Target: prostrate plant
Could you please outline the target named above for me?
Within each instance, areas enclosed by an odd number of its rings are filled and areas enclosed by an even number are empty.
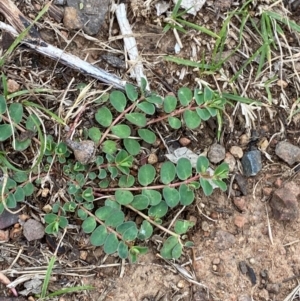
[[[119,258],[128,258],[134,263],[139,255],[147,252],[145,241],[151,238],[155,227],[169,236],[163,243],[160,253],[166,259],[181,257],[183,247],[192,247],[192,242],[186,240],[185,234],[195,223],[179,219],[173,221],[168,229],[162,226],[168,213],[176,206],[188,206],[194,201],[197,190],[201,187],[206,195],[210,195],[215,188],[227,189],[224,179],[228,177],[228,166],[224,163],[212,170],[206,157],[200,156],[194,166],[188,158],[182,157],[175,163],[168,161],[163,162],[160,167],[146,163],[142,151],[142,143],[154,144],[158,139],[156,135],[151,129],[151,125],[156,125],[163,122],[165,126],[175,130],[185,127],[192,129],[198,128],[202,121],[216,116],[219,123],[219,134],[221,129],[222,113],[227,100],[206,86],[202,92],[198,88],[193,91],[186,87],[179,89],[177,97],[171,94],[164,98],[145,90],[147,84],[144,80],[140,93],[131,85],[126,85],[125,92],[114,91],[106,98],[102,98],[101,103],[95,114],[95,120],[98,125],[82,131],[83,140],[77,141],[67,138],[63,141],[57,141],[51,136],[44,137],[41,127],[42,123],[39,118],[35,119],[35,115],[16,117],[13,112],[6,120],[5,114],[9,114],[11,110],[2,109],[2,125],[10,132],[2,140],[16,144],[13,134],[16,130],[15,123],[20,125],[26,118],[25,127],[37,132],[41,146],[40,151],[43,157],[41,177],[48,178],[55,174],[59,174],[66,186],[51,197],[52,211],[43,217],[47,225],[45,232],[53,234],[68,226],[68,219],[73,214],[82,221],[82,228],[85,233],[90,234],[90,241],[95,246],[102,246],[106,254],[118,253]],[[12,209],[19,199],[16,192],[21,188],[23,192],[22,200],[33,193],[33,186],[28,181],[28,171],[21,174],[25,176],[20,179],[18,188],[9,181],[2,181],[2,204],[7,204]],[[7,159],[4,166],[7,174],[18,175],[18,171]],[[24,101],[18,107],[30,106],[31,109],[43,110],[39,105]],[[62,120],[51,112],[43,109],[56,123],[63,124]],[[24,187],[30,184],[31,190],[27,193]],[[143,219],[139,222],[135,221],[138,214]],[[33,117],[36,122],[28,123]],[[16,200],[10,204],[10,198]],[[30,128],[26,123],[33,124]],[[7,97],[3,97],[2,104]],[[88,157],[83,156],[84,151]]]
[[[209,171],[209,163],[206,157],[199,157],[195,166],[186,158],[180,158],[176,164],[168,161],[163,162],[159,170],[150,164],[141,164],[140,153],[143,141],[152,145],[157,139],[156,134],[150,129],[150,125],[165,122],[171,129],[178,129],[185,126],[191,129],[197,129],[202,121],[217,116],[219,121],[226,101],[216,93],[206,86],[203,92],[198,89],[192,91],[188,88],[184,87],[179,90],[177,97],[168,94],[164,99],[157,95],[145,91],[146,83],[144,80],[140,95],[135,87],[131,85],[126,85],[126,93],[119,91],[114,91],[110,93],[109,97],[97,111],[94,117],[100,127],[92,127],[86,131],[84,139],[92,139],[75,142],[75,146],[69,141],[57,144],[48,136],[46,153],[48,162],[52,162],[54,156],[58,157],[59,162],[66,162],[62,169],[64,177],[67,181],[67,191],[62,201],[56,203],[53,207],[53,212],[45,215],[45,220],[48,224],[45,232],[54,233],[66,226],[69,212],[76,212],[77,217],[82,218],[82,228],[85,233],[90,234],[90,242],[96,246],[103,246],[105,254],[111,254],[117,252],[120,258],[128,258],[133,262],[137,261],[137,256],[147,251],[146,247],[136,243],[148,240],[153,235],[153,227],[157,227],[169,235],[161,249],[161,255],[165,258],[180,258],[184,246],[191,246],[192,242],[183,240],[184,234],[193,226],[193,222],[177,219],[170,231],[162,226],[163,219],[171,209],[178,205],[187,206],[194,202],[196,190],[201,187],[206,195],[210,195],[216,187],[226,190],[226,185],[224,181],[228,175],[228,166],[224,163],[218,166],[214,172]],[[67,146],[71,146],[73,151],[84,150],[84,144],[93,141],[100,149],[91,163],[83,164],[71,158]],[[132,211],[144,219],[141,223],[137,224],[134,219],[126,218],[124,213],[128,210]],[[156,111],[161,111],[160,115],[156,118]]]

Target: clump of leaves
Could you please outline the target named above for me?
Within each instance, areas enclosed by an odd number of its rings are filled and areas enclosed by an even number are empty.
[[[61,228],[65,228],[67,221],[66,216],[71,212],[75,212],[78,218],[82,219],[82,228],[85,233],[90,234],[90,242],[96,246],[102,246],[106,254],[111,254],[117,252],[120,258],[128,258],[133,262],[137,261],[137,256],[146,252],[147,248],[137,244],[148,240],[153,235],[154,226],[171,235],[163,244],[161,255],[165,258],[180,258],[184,246],[191,246],[193,242],[185,241],[181,238],[193,225],[191,221],[176,220],[171,231],[162,226],[163,219],[171,209],[178,205],[187,206],[194,202],[196,190],[201,187],[206,195],[210,195],[216,187],[226,190],[226,185],[224,181],[228,175],[228,166],[224,163],[220,165],[212,172],[206,157],[200,156],[194,167],[188,158],[180,158],[176,164],[169,161],[162,162],[160,170],[156,169],[152,164],[140,164],[140,155],[143,143],[153,144],[158,139],[155,132],[150,129],[150,125],[165,121],[171,129],[178,129],[184,126],[193,129],[198,128],[202,121],[217,116],[220,121],[226,100],[206,86],[202,92],[198,88],[193,91],[186,87],[181,88],[176,95],[169,95],[163,98],[158,95],[145,91],[146,83],[144,81],[140,94],[133,85],[126,85],[125,92],[117,91],[111,92],[108,99],[95,113],[95,119],[98,125],[87,130],[85,139],[89,139],[95,142],[99,149],[93,162],[85,165],[71,159],[67,146],[63,141],[57,144],[48,136],[46,152],[49,162],[53,161],[53,156],[58,156],[59,162],[66,162],[63,168],[64,175],[68,178],[67,197],[68,201],[56,203],[53,207],[53,212],[46,215],[45,220],[48,224],[46,232],[55,233]],[[125,210],[132,210],[144,219],[140,224],[125,218]],[[156,118],[157,110],[162,113]]]
[[[95,246],[102,246],[106,254],[117,253],[120,258],[128,258],[134,263],[139,255],[148,251],[145,243],[152,235],[155,227],[169,235],[161,247],[161,255],[167,259],[181,257],[183,248],[192,246],[192,242],[185,239],[185,234],[195,223],[177,218],[169,230],[162,225],[168,213],[176,206],[188,206],[194,201],[196,190],[202,188],[206,195],[210,195],[216,187],[226,191],[225,179],[228,175],[228,166],[224,162],[212,170],[206,157],[200,156],[195,163],[184,157],[178,159],[176,163],[164,161],[159,169],[148,163],[144,164],[141,156],[143,143],[154,144],[158,138],[150,126],[163,122],[171,129],[178,129],[184,127],[195,129],[199,127],[202,121],[217,116],[220,131],[222,116],[226,100],[206,86],[203,91],[198,89],[192,90],[183,86],[176,95],[169,95],[164,98],[156,94],[146,91],[147,82],[143,81],[141,90],[127,83],[124,93],[120,91],[112,91],[108,98],[103,100],[94,117],[97,125],[90,128],[83,132],[84,141],[93,141],[97,150],[92,161],[84,161],[86,165],[76,160],[72,154],[75,150],[69,148],[69,141],[55,141],[52,136],[44,137],[43,162],[44,172],[50,174],[54,169],[61,174],[67,185],[66,189],[57,194],[55,202],[52,206],[52,212],[43,216],[47,226],[45,232],[53,234],[68,226],[68,219],[71,215],[82,220],[82,230],[89,235],[91,243]],[[124,214],[130,210],[134,214],[129,216],[139,215],[142,219],[140,223]],[[2,200],[10,195],[6,192],[11,186],[6,185]],[[73,143],[83,149],[80,143]]]

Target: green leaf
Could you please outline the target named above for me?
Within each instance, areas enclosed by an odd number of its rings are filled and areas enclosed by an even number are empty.
[[[134,139],[126,138],[128,139],[124,139],[123,142],[126,149],[130,154],[134,156],[138,154],[139,154],[140,150],[140,144]]]
[[[14,176],[12,177],[14,181],[16,181],[18,183],[22,183],[28,180],[28,176],[29,176],[27,172],[19,171],[20,172],[16,172],[12,175]]]
[[[132,201],[131,206],[137,209],[138,210],[143,210],[147,208],[148,208],[150,201],[148,197],[145,195],[141,194],[139,195],[135,195],[134,198],[133,203]]]
[[[116,252],[118,248],[119,242],[116,236],[117,235],[113,233],[109,233],[105,241],[103,249],[106,254],[112,254]]]
[[[214,177],[218,177],[222,179],[228,177],[229,167],[227,163],[223,163],[221,164],[215,169],[214,173]]]
[[[189,205],[194,201],[195,197],[194,192],[193,190],[189,188],[189,186],[185,184],[181,184],[179,188],[180,200],[181,205],[187,206]]]
[[[104,106],[100,108],[99,108],[96,113],[95,116],[96,121],[102,126],[105,127],[109,127],[112,122],[113,117],[112,114],[109,109],[105,106]]]
[[[62,229],[63,228],[67,227],[68,223],[68,221],[66,217],[62,216],[60,216],[59,219],[59,225]]]
[[[138,93],[136,87],[132,85],[127,83],[125,86],[126,96],[127,94],[128,99],[129,99],[133,102],[137,100],[138,96]]]
[[[37,128],[37,126],[41,123],[37,116],[33,114],[32,114],[30,115],[29,115],[26,121],[26,129],[31,131],[36,132]]]
[[[149,190],[143,189],[142,191],[142,195],[143,195],[147,196],[150,202],[150,205],[153,206],[154,206],[160,203],[162,199],[162,196],[160,192],[155,190]]]
[[[122,175],[119,180],[118,185],[121,188],[128,188],[133,186],[135,182],[135,178],[131,175]]]
[[[209,162],[207,158],[203,156],[199,156],[197,160],[196,167],[196,169],[198,173],[205,173],[209,166]]]
[[[179,243],[177,243],[172,250],[171,255],[173,259],[179,259],[181,257],[182,251],[183,246]]]
[[[93,202],[94,200],[94,196],[92,187],[89,187],[83,191],[82,195],[83,199],[89,202]]]
[[[154,179],[156,174],[156,170],[155,169],[152,165],[148,164],[144,164],[146,165],[141,166],[138,171],[138,179],[139,183],[143,186],[147,186],[152,183]]]
[[[146,240],[150,238],[151,237],[153,233],[153,228],[149,221],[144,220],[141,226],[140,227],[138,235],[138,239],[142,240]]]
[[[195,89],[194,92],[194,97],[197,104],[198,105],[200,106],[201,105],[204,103],[204,93],[198,89]]]
[[[126,98],[123,92],[119,91],[113,91],[112,93],[111,91],[109,98],[110,102],[115,109],[120,113],[122,113],[125,109],[127,102]]]
[[[101,137],[102,136],[100,131],[99,128],[95,127],[92,127],[88,129],[88,135],[90,139],[96,143],[99,142],[99,141]]]
[[[187,87],[183,87],[178,90],[178,98],[180,102],[183,106],[187,106],[189,104],[193,97],[192,91],[188,88]]]
[[[147,129],[138,129],[138,134],[146,143],[153,144],[156,140],[156,135],[151,131]]]
[[[27,139],[23,141],[15,140],[14,149],[17,151],[23,151],[28,148],[31,144],[31,139],[27,138],[29,139]]]
[[[2,95],[0,95],[0,114],[4,114],[5,113],[7,108],[6,103],[5,97]]]
[[[15,103],[10,104],[9,109],[8,109],[11,119],[17,124],[19,124],[21,121],[23,117],[23,105],[19,103],[13,102]]]
[[[180,119],[176,118],[178,117],[173,117],[172,116],[168,117],[168,122],[171,128],[176,129],[180,129],[181,127],[181,123]]]
[[[122,166],[123,167],[132,167],[133,159],[134,158],[130,155],[124,150],[120,150],[115,159],[115,162],[118,168]]]
[[[209,181],[207,179],[201,178],[200,181],[200,183],[205,195],[208,196],[212,194],[213,190],[213,188]]]
[[[83,209],[79,208],[77,212],[77,214],[80,219],[85,220],[88,216],[87,211],[86,213]]]
[[[22,187],[19,186],[14,193],[14,197],[17,202],[19,202],[24,201],[25,197],[25,193]]]
[[[199,127],[201,123],[201,119],[197,113],[197,112],[189,110],[185,110],[183,114],[183,116],[186,126],[191,129],[195,129]]]
[[[110,207],[114,209],[121,210],[122,207],[121,206],[119,203],[110,199],[106,199],[105,202],[105,206],[106,206]]]
[[[173,258],[172,253],[173,248],[178,244],[178,239],[176,237],[172,236],[170,236],[164,243],[162,248],[161,249],[160,253],[163,258],[166,259],[171,259]]]
[[[175,207],[179,203],[180,199],[180,195],[178,191],[174,188],[168,187],[164,187],[163,190],[163,196],[168,206],[171,208]]]
[[[10,137],[12,136],[12,129],[11,125],[7,124],[1,124],[0,127],[0,142],[4,141]]]
[[[111,129],[112,133],[120,138],[128,138],[130,136],[131,132],[130,126],[126,125],[120,124],[122,125],[117,125],[112,127]]]
[[[218,111],[217,110],[216,108],[208,107],[206,108],[209,113],[212,117],[215,117],[216,116]]]
[[[100,225],[94,230],[90,237],[91,244],[95,246],[102,246],[105,242],[108,235],[106,227],[104,225]]]
[[[148,215],[153,217],[156,218],[160,218],[164,216],[165,216],[168,211],[168,206],[165,201],[161,201],[158,205],[152,206],[150,207],[148,211]]]
[[[17,202],[12,193],[10,193],[7,198],[6,201],[6,206],[9,208],[16,208],[17,204]]]
[[[115,193],[115,198],[118,203],[122,205],[126,205],[131,203],[132,202],[134,198],[132,193],[130,191],[122,190],[117,190]]]
[[[227,186],[226,183],[221,180],[214,180],[213,178],[212,182],[220,188],[221,190],[225,192],[227,190]]]
[[[134,241],[137,237],[138,234],[138,230],[136,225],[134,222],[134,225],[130,227],[125,231],[123,232],[122,237],[124,241]]]
[[[58,216],[56,214],[50,213],[48,215],[47,213],[44,217],[45,222],[49,224],[54,222],[58,220]]]
[[[185,180],[189,178],[192,174],[192,166],[190,160],[189,160],[186,158],[180,158],[177,163],[176,167],[176,171],[177,175],[180,180]]]
[[[200,108],[196,108],[196,111],[200,118],[205,121],[209,119],[210,119],[211,115],[209,111],[205,108],[201,109]]]
[[[128,251],[128,246],[122,241],[121,241],[118,246],[117,252],[118,250],[118,256],[122,259],[126,259],[128,257],[129,249]]]
[[[88,217],[86,218],[88,219],[85,219],[81,227],[82,227],[83,231],[86,233],[92,233],[95,229],[97,224],[95,218],[91,216],[90,216]]]
[[[34,190],[34,185],[31,183],[27,183],[23,188],[25,195],[26,196],[31,196],[33,194]]]
[[[98,208],[95,213],[96,217],[97,217],[101,220],[105,220],[113,213],[114,209],[108,206],[105,206]]]
[[[135,125],[142,127],[146,126],[147,122],[145,115],[142,113],[128,113],[130,114],[125,114],[125,118],[130,122]]]
[[[191,228],[195,225],[195,222],[184,220],[177,220],[175,223],[174,227],[174,231],[178,234],[184,234]]]
[[[137,106],[140,110],[149,115],[153,115],[155,112],[155,106],[153,104],[146,101],[144,101],[140,103]]]
[[[213,98],[214,94],[212,90],[208,87],[206,86],[204,89],[204,101],[207,102],[211,101]]]
[[[128,222],[125,222],[120,225],[116,228],[116,231],[122,235],[129,229],[132,227],[133,227],[137,228],[135,222],[131,221],[126,221]]]
[[[108,226],[112,227],[116,227],[123,223],[124,221],[125,216],[123,212],[119,210],[114,209],[112,212],[112,214],[107,217],[105,221],[105,225]]]
[[[108,170],[111,174],[110,177],[111,175],[111,179],[115,179],[118,175],[118,173],[119,173],[117,168],[112,166],[110,166],[107,168]]]
[[[106,140],[102,145],[102,151],[107,154],[114,154],[117,150],[117,145],[115,141],[110,140]]]
[[[177,99],[176,97],[172,95],[169,95],[165,97],[163,104],[163,108],[166,113],[170,113],[174,111],[176,109],[177,103]]]
[[[146,97],[146,100],[151,103],[161,105],[163,102],[162,98],[158,95],[152,94],[154,95],[152,95],[148,97]]]
[[[175,166],[172,162],[168,161],[167,161],[162,164],[160,172],[160,179],[162,183],[167,185],[168,184],[172,182],[175,178],[176,174],[176,168]]]

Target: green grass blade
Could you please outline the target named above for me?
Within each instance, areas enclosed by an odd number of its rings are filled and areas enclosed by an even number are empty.
[[[206,28],[195,24],[184,20],[182,19],[177,19],[177,22],[199,31],[204,33],[212,37],[217,38],[221,38],[217,34],[207,29]]]
[[[207,69],[211,70],[214,69],[212,65],[210,65],[202,63],[194,62],[190,60],[180,58],[172,56],[166,56],[163,58],[167,61],[173,62],[180,65],[190,66],[191,67],[203,69]]]
[[[52,293],[47,295],[47,297],[51,298],[52,297],[58,296],[64,294],[78,292],[85,290],[92,290],[96,288],[92,286],[77,286],[75,287],[65,288]]]
[[[239,96],[239,95],[227,93],[222,93],[222,97],[223,97],[230,100],[247,104],[254,104],[260,106],[262,105],[262,103],[249,98]]]
[[[296,31],[300,33],[300,25],[299,25],[293,21],[275,12],[271,11],[265,11],[266,14],[270,17],[290,27],[291,29]]]
[[[63,125],[66,125],[63,119],[62,119],[55,114],[51,111],[38,104],[31,102],[27,101],[23,101],[22,103],[24,106],[33,107],[37,108],[45,112],[57,122]]]
[[[27,90],[23,90],[19,91],[12,93],[7,96],[7,100],[14,99],[12,98],[19,97],[25,95],[30,95],[31,91]],[[51,89],[39,88],[35,88],[37,89],[33,89],[32,92],[37,93],[51,93],[52,91]]]
[[[47,291],[51,275],[54,266],[55,260],[56,262],[56,257],[54,256],[52,256],[49,263],[46,273],[42,288],[41,294],[41,298],[45,298],[47,294]]]

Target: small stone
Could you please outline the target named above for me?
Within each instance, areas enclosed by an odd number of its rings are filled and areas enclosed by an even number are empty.
[[[156,154],[155,153],[151,153],[148,157],[148,163],[152,165],[157,163],[158,162],[158,158]]]
[[[179,143],[183,146],[188,146],[191,142],[191,140],[185,137],[181,137],[179,140]]]
[[[273,211],[274,218],[278,220],[283,220],[288,221],[297,219],[299,215],[298,201],[298,197],[300,193],[300,188],[293,182],[289,182],[282,188],[276,189],[273,194],[272,198],[270,202],[270,205]]]
[[[229,168],[229,171],[232,172],[234,171],[236,163],[236,159],[234,157],[231,153],[227,152],[225,156],[224,162],[228,164]]]
[[[19,91],[20,86],[15,80],[9,79],[7,81],[7,90],[9,93],[13,93]]]
[[[213,144],[208,152],[208,157],[210,161],[210,162],[214,163],[218,163],[225,159],[225,149],[222,145],[218,144]]]
[[[41,209],[46,213],[50,213],[52,210],[52,206],[50,204],[48,204],[46,205]]]
[[[33,219],[30,219],[24,223],[23,229],[23,233],[25,237],[28,241],[31,241],[41,239],[44,235],[44,229],[43,225],[39,222]]]
[[[65,7],[64,14],[63,22],[65,27],[70,30],[74,30],[81,29],[83,26],[83,24],[80,17],[78,12],[76,8],[72,7]]]
[[[94,141],[88,140],[84,140],[79,142],[73,141],[69,139],[66,139],[66,143],[68,147],[72,149],[73,152],[76,160],[85,165],[86,164],[92,162],[94,159],[96,148]]]
[[[209,229],[209,225],[207,221],[203,221],[201,225],[201,227],[203,231],[208,231]]]
[[[249,259],[250,264],[253,264],[251,265],[255,264],[255,259],[253,257]]]
[[[276,283],[270,283],[266,285],[266,289],[269,293],[276,294],[276,295],[279,294],[281,286],[280,284]]]
[[[269,299],[269,294],[267,290],[266,289],[262,289],[262,291],[261,289],[258,295],[260,297],[259,300],[264,301],[268,301]]]
[[[181,289],[185,287],[185,281],[184,280],[181,280],[177,283],[177,287]]]
[[[239,158],[239,159],[243,157],[243,151],[241,147],[237,146],[233,146],[230,148],[230,152],[235,158]]]
[[[235,242],[235,238],[234,235],[226,231],[222,230],[217,230],[216,233],[215,237],[216,239],[215,243],[215,247],[220,250],[224,250],[228,249],[233,246]]]
[[[250,139],[250,138],[249,134],[244,134],[239,137],[239,141],[240,145],[245,146],[249,143]]]
[[[13,214],[8,211],[4,210],[0,215],[0,230],[7,228],[17,223],[18,221],[18,214]]]
[[[300,162],[300,148],[288,142],[284,141],[277,143],[275,150],[276,155],[286,162],[291,166],[297,162]]]
[[[243,228],[244,226],[247,222],[247,221],[246,217],[242,215],[237,215],[239,216],[235,216],[234,220],[234,224],[239,228]]]
[[[238,174],[235,175],[235,179],[238,185],[240,190],[245,197],[248,193],[248,188],[247,190],[248,183],[247,179],[242,175],[238,173]]]
[[[213,271],[217,271],[217,265],[213,265],[212,267]]]
[[[242,161],[242,163],[244,174],[247,177],[254,176],[262,169],[261,152],[258,150],[253,150],[248,152],[243,156]]]
[[[243,195],[242,197],[234,197],[233,200],[234,204],[239,210],[244,211],[247,209],[246,199]]]
[[[285,88],[289,85],[288,84],[286,81],[278,79],[280,80],[277,81],[277,85],[283,88]]]

